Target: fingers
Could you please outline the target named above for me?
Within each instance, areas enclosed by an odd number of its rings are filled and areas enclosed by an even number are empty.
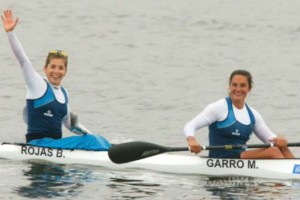
[[[187,138],[187,139],[190,150],[192,152],[196,154],[201,152],[201,145],[197,143],[196,139],[194,137],[190,136]]]
[[[12,11],[10,10],[4,10],[2,17],[1,15],[2,21],[6,19],[12,19],[13,17]]]
[[[284,137],[280,136],[281,137],[277,137],[273,139],[273,140],[278,148],[283,149],[285,149],[287,147],[288,143],[286,139]]]
[[[12,11],[10,10],[5,10],[4,12],[4,16],[8,18],[12,18]]]
[[[4,28],[6,31],[7,32],[14,30],[14,29],[17,24],[19,19],[17,18],[13,19],[13,15],[11,10],[5,10],[3,13],[3,15],[1,15],[1,19],[3,23]]]
[[[199,144],[197,145],[190,146],[190,151],[193,153],[197,154],[201,152],[201,147]]]

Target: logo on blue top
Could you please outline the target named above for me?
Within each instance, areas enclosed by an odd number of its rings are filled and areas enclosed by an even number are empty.
[[[48,110],[48,111],[44,113],[44,116],[53,117],[53,115],[51,111],[52,110]]]
[[[300,174],[300,164],[296,164],[294,165],[293,174]]]
[[[234,133],[233,131],[232,134],[232,135],[239,136],[240,136],[239,130],[237,128]]]

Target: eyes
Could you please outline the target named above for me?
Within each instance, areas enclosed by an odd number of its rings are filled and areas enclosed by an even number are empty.
[[[248,81],[247,77],[240,75],[236,75],[231,79],[230,84],[230,88],[233,89],[243,89],[248,90],[246,89],[250,90],[251,88]]]
[[[60,71],[65,71],[66,69],[67,68],[63,65],[59,65],[51,64],[47,66],[49,67],[49,68],[53,70],[58,69]]]
[[[248,87],[248,84],[246,83],[237,83],[233,82],[232,84],[231,82],[231,87],[237,87],[244,88]]]

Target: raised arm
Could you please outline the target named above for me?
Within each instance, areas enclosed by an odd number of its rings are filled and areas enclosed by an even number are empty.
[[[44,93],[47,87],[46,83],[40,75],[35,71],[20,42],[15,34],[13,30],[14,30],[18,22],[18,18],[14,18],[11,10],[5,10],[3,14],[1,17],[3,24],[3,26],[8,35],[9,42],[14,53],[16,57],[20,64],[23,74],[27,87],[27,99],[35,99],[41,97]]]

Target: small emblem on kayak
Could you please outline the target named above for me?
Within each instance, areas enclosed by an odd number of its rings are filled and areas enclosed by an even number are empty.
[[[294,165],[293,174],[300,174],[300,164],[296,164]]]
[[[144,151],[141,156],[142,157],[147,157],[151,155],[154,155],[159,153],[159,150],[157,149],[153,150]]]

